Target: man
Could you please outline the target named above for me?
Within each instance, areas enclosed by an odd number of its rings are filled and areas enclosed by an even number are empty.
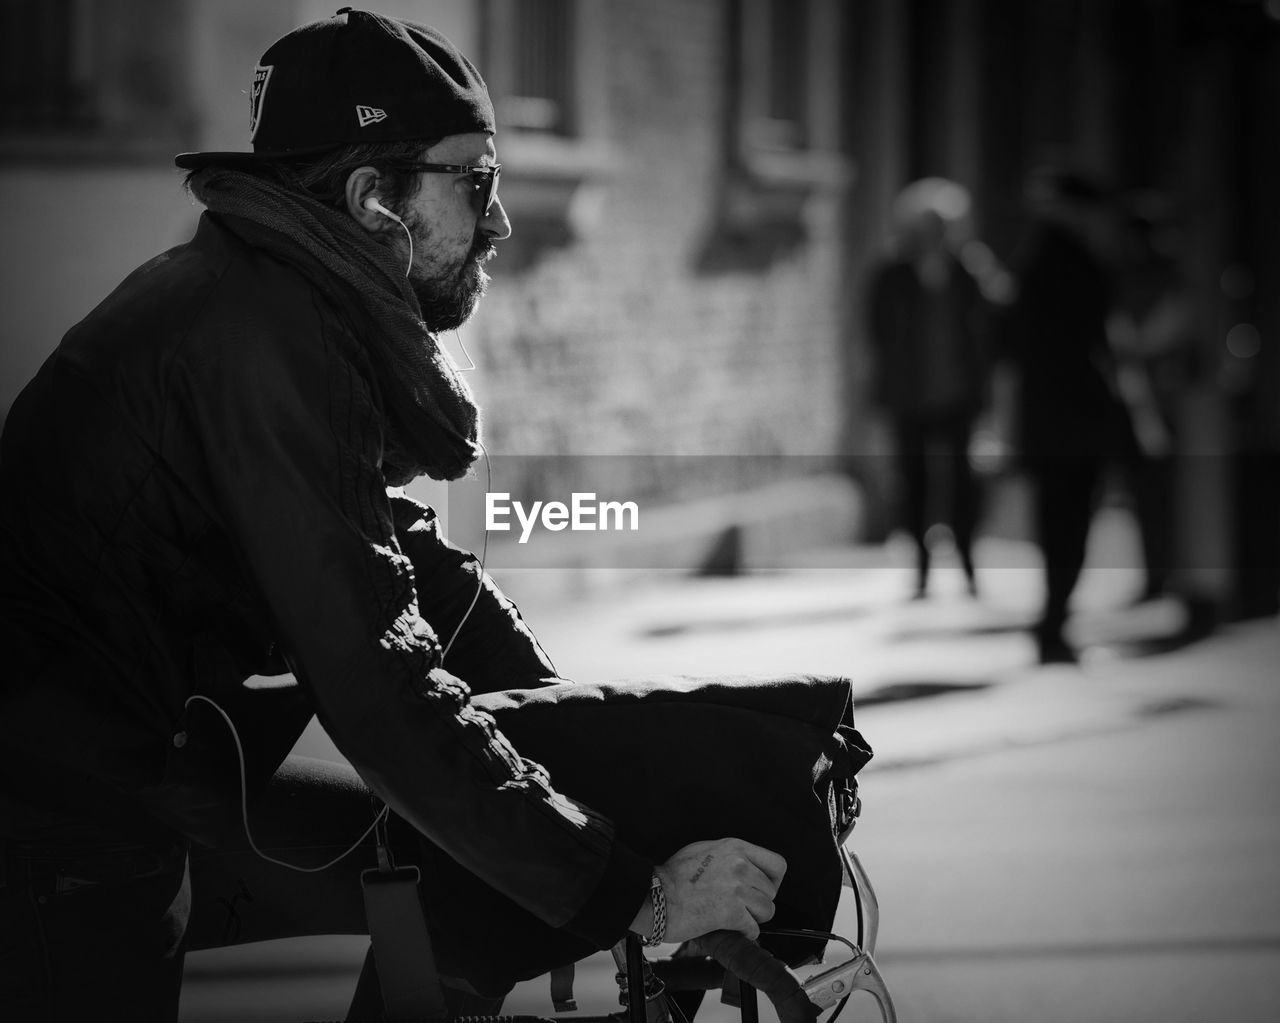
[[[0,447],[0,587],[6,667],[0,691],[0,1003],[15,1020],[87,1018],[99,1011],[148,1019],[175,1018],[185,949],[301,933],[357,931],[363,926],[357,871],[371,864],[366,829],[377,813],[361,780],[393,810],[391,845],[411,856],[418,835],[541,921],[599,949],[632,932],[677,941],[725,927],[754,936],[769,917],[786,862],[770,851],[732,838],[693,844],[657,866],[619,841],[610,821],[553,789],[543,769],[521,757],[470,701],[470,692],[555,685],[555,671],[515,611],[470,556],[446,544],[430,511],[389,490],[425,472],[443,481],[464,475],[480,453],[477,408],[433,334],[464,322],[486,287],[484,264],[511,229],[499,198],[492,106],[479,73],[453,45],[431,29],[348,8],[275,42],[254,72],[250,153],[184,153],[190,191],[207,206],[194,239],[142,266],[67,336],[12,408]],[[360,774],[285,757],[314,712]],[[457,991],[466,991],[468,962],[451,963],[448,934],[440,951]],[[365,833],[364,855],[342,857]],[[299,686],[269,683],[291,671]]]
[[[1106,461],[1127,450],[1128,420],[1115,391],[1107,328],[1113,288],[1105,259],[1112,243],[1109,209],[1101,186],[1076,172],[1046,167],[1031,174],[1026,193],[1035,219],[1029,238],[1014,262],[1019,291],[1006,317],[1006,350],[1019,375],[1019,446],[1032,487],[1037,538],[1045,562],[1046,598],[1034,631],[1040,663],[1074,663],[1077,655],[1064,634],[1070,599],[1083,568],[1087,539]]]

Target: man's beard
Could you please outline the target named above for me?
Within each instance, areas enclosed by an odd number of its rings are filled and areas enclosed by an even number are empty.
[[[459,267],[450,273],[443,273],[429,278],[417,275],[411,276],[409,283],[419,302],[423,320],[428,330],[434,333],[458,328],[469,319],[485,292],[490,278],[482,266],[496,251],[489,238],[478,232],[473,245]]]

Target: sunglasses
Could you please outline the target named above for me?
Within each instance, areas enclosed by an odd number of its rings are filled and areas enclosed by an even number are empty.
[[[408,165],[412,170],[433,173],[466,174],[470,177],[474,189],[481,199],[480,206],[480,215],[484,216],[488,214],[496,198],[501,168],[500,163],[490,166],[423,163],[416,162]]]

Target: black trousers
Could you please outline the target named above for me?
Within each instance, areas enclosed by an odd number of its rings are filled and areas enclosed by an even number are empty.
[[[1133,508],[1139,529],[1145,568],[1144,596],[1157,596],[1165,592],[1174,566],[1175,461],[1171,455],[1151,456],[1135,450],[1123,462],[1124,475],[1133,501]]]
[[[1046,592],[1037,632],[1042,641],[1059,642],[1068,616],[1070,599],[1083,568],[1090,525],[1096,508],[1105,461],[1101,456],[1090,454],[1064,454],[1040,457],[1028,463],[1027,469],[1032,486],[1037,539],[1044,561]]]
[[[134,825],[116,832],[109,826],[48,816],[21,838],[4,842],[0,914],[0,1017],[26,1023],[114,1018],[160,1021],[177,1019],[184,955],[189,951],[293,936],[367,933],[359,873],[377,864],[373,837],[367,836],[356,851],[323,872],[302,873],[268,862],[250,848],[242,829],[212,849],[191,846],[159,828],[145,838]],[[300,866],[323,865],[356,843],[377,813],[367,790],[351,767],[291,756],[249,810],[250,825],[257,848],[271,857]],[[398,863],[417,863],[419,848],[414,830],[393,817],[388,829]],[[501,1001],[471,1001],[462,991],[448,992],[450,1000],[469,1011],[495,1011]]]
[[[896,447],[895,462],[901,487],[901,512],[903,525],[916,543],[918,554],[919,583],[923,587],[928,575],[929,554],[925,539],[931,521],[941,520],[950,525],[963,568],[969,577],[973,575],[972,544],[978,513],[978,491],[969,463],[969,450],[974,418],[966,411],[928,418],[898,418],[894,424]]]

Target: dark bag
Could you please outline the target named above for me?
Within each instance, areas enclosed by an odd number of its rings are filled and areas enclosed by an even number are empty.
[[[546,766],[555,788],[611,818],[619,840],[659,864],[689,842],[733,836],[770,848],[787,858],[788,870],[776,899],[777,913],[770,927],[830,930],[840,894],[842,869],[835,836],[849,824],[856,788],[855,776],[872,754],[853,724],[849,682],[845,679],[790,676],[781,678],[667,678],[506,691],[474,697],[475,706],[490,713],[520,754]],[[551,928],[437,851],[423,867],[423,892],[441,975],[466,980],[481,994],[502,994],[516,983],[598,951],[566,931]],[[783,960],[794,964],[816,953],[822,945],[793,939],[770,947]]]

